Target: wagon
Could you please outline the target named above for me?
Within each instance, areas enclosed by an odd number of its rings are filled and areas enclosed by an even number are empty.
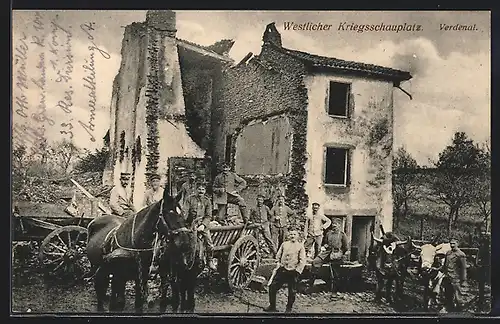
[[[79,217],[48,217],[26,216],[19,216],[15,215],[13,218],[13,242],[39,242],[39,248],[38,258],[47,273],[58,276],[71,271],[75,269],[75,265],[86,262],[86,254],[87,226],[93,218]]]
[[[260,226],[257,224],[250,224],[246,225],[235,225],[210,227],[211,234],[214,247],[214,258],[218,259],[219,271],[226,279],[230,289],[235,290],[244,288],[249,284],[259,265],[261,257],[258,242],[255,235],[255,230]]]

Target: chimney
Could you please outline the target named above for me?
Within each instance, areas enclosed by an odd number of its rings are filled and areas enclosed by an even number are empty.
[[[148,10],[146,14],[146,24],[151,27],[157,30],[168,32],[170,36],[175,37],[176,31],[176,13],[171,10]]]
[[[276,28],[274,22],[271,23],[267,25],[263,35],[263,40],[264,44],[267,43],[271,43],[277,46],[282,47],[281,35],[280,34]]]

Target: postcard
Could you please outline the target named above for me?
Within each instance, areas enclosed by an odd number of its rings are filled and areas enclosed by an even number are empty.
[[[490,57],[491,24],[489,11],[278,11],[86,10],[34,11],[14,10],[12,29],[12,261],[11,314],[164,314],[181,313],[278,316],[294,314],[459,314],[484,314],[490,311],[491,296],[490,267],[491,234]]]

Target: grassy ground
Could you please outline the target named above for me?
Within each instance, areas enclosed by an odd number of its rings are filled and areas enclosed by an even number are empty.
[[[448,207],[444,204],[439,204],[426,199],[422,199],[418,202],[410,205],[410,213],[405,218],[401,218],[398,223],[395,218],[393,227],[395,232],[399,235],[404,236],[410,236],[417,239],[431,240],[432,238],[437,236],[443,239],[448,236],[447,230],[448,226]],[[477,237],[479,233],[479,226],[482,220],[481,216],[476,208],[469,206],[461,209],[458,220],[453,224],[451,235],[458,237],[462,246],[476,246],[478,243]],[[422,219],[423,221],[423,232],[421,231]]]

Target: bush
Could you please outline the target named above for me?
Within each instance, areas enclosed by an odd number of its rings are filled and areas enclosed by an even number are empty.
[[[103,148],[92,153],[89,153],[82,158],[80,160],[75,166],[75,170],[82,173],[87,172],[103,172],[105,168],[110,153],[108,149]]]

